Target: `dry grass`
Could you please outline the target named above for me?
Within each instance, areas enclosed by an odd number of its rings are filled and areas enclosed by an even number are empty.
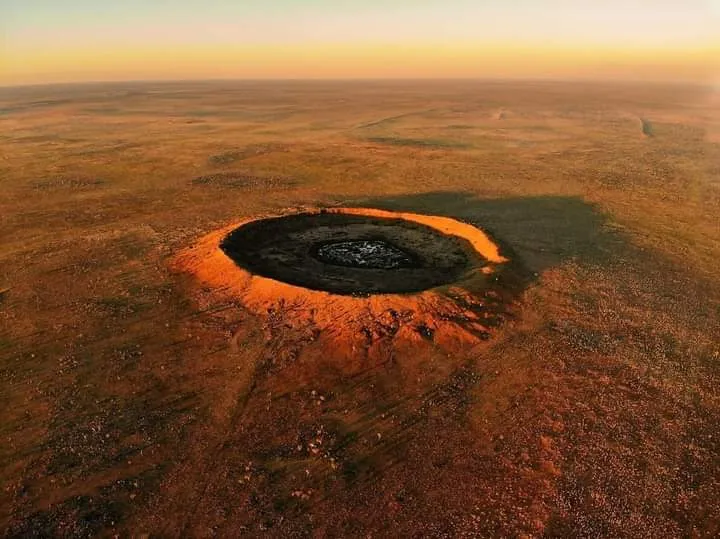
[[[328,536],[716,536],[720,531],[720,368],[720,194],[717,96],[695,87],[529,83],[294,83],[101,84],[0,90],[0,455],[0,527],[10,536],[88,536],[96,534]],[[479,224],[534,276],[515,305],[516,319],[500,325],[490,341],[451,354],[428,339],[406,348],[393,342],[383,319],[370,331],[372,352],[349,361],[324,348],[311,321],[300,325],[286,308],[255,316],[230,299],[223,303],[166,267],[169,258],[212,230],[254,215],[319,204],[354,206],[443,215]]]

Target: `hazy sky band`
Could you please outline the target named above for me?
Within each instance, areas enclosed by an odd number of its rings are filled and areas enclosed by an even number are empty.
[[[509,0],[492,2],[477,0],[363,0],[272,0],[241,2],[225,0],[143,1],[104,2],[100,0],[0,0],[1,30],[0,83],[141,78],[157,73],[156,78],[234,77],[349,78],[347,61],[359,62],[357,77],[387,76],[388,64],[411,62],[396,76],[573,76],[591,76],[594,68],[598,75],[620,76],[638,66],[638,75],[654,78],[712,79],[717,70],[720,0],[705,1],[685,0],[609,0],[602,2]]]

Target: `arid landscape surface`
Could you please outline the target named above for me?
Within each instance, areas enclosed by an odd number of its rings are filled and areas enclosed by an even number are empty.
[[[710,88],[674,85],[525,82],[242,82],[101,84],[0,89],[0,530],[5,537],[654,537],[718,537],[720,529],[720,98]],[[215,231],[246,219],[323,207],[359,207],[448,217],[486,230],[523,275],[510,294],[494,296],[503,305],[481,339],[439,343],[427,329],[407,339],[394,310],[352,319],[363,326],[342,346],[299,305],[281,297],[262,313],[172,264],[175,257]]]

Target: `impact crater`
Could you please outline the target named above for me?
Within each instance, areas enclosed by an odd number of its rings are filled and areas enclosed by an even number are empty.
[[[468,272],[487,263],[487,259],[465,239],[415,221],[391,216],[350,213],[333,210],[301,213],[252,221],[238,227],[227,235],[220,244],[222,251],[239,266],[255,274],[305,288],[345,295],[361,295],[417,292],[452,283],[462,278]]]
[[[177,270],[193,274],[203,287],[226,299],[238,300],[250,311],[263,316],[281,314],[293,325],[316,328],[324,338],[335,343],[332,351],[346,350],[351,356],[371,342],[386,339],[430,340],[450,346],[487,339],[492,329],[505,318],[523,279],[511,261],[500,253],[498,245],[480,228],[453,218],[364,208],[330,208],[289,212],[285,214],[245,220],[212,232],[174,258],[173,265]]]

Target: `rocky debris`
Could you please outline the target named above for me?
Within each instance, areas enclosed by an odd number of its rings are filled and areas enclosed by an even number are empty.
[[[403,267],[410,267],[414,264],[412,258],[402,250],[389,243],[382,240],[358,240],[354,241],[333,242],[322,245],[316,250],[317,257],[324,262],[343,266],[378,269],[393,269]]]

